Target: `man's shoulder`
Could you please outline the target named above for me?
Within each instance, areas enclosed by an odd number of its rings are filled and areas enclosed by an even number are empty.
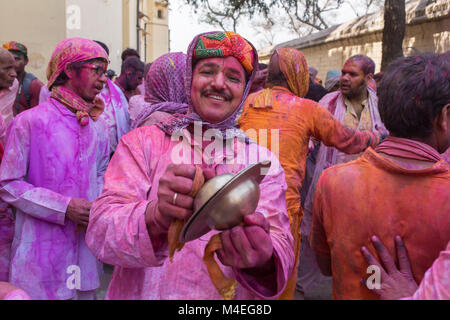
[[[330,93],[329,93],[322,98],[319,102],[319,104],[325,107],[327,107],[331,102],[335,101],[342,95],[340,91],[335,91]]]
[[[54,110],[50,110],[54,107],[47,101],[32,108],[24,110],[24,111],[16,115],[14,119],[13,118],[13,123],[22,125],[27,123],[34,126],[38,123],[40,127],[42,123],[47,121],[54,116]]]
[[[152,143],[166,139],[167,137],[166,133],[159,128],[159,127],[155,125],[145,126],[134,129],[120,138],[126,142],[145,141]]]
[[[31,82],[30,84],[30,88],[33,90],[37,90],[38,92],[39,93],[41,89],[44,85],[40,79],[35,76],[31,74],[34,78]]]
[[[364,172],[375,168],[368,159],[363,155],[356,159],[345,163],[337,164],[329,168],[325,169],[321,175],[320,179],[322,180],[322,183],[329,183],[337,180],[344,181],[348,181],[353,180],[359,177],[362,177]]]

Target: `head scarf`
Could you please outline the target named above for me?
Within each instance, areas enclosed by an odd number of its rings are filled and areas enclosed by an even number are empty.
[[[9,51],[17,51],[23,54],[24,54],[25,58],[28,59],[28,51],[26,46],[22,44],[15,41],[11,41],[4,44],[3,43],[3,48],[7,49]]]
[[[290,89],[293,93],[299,97],[304,98],[307,93],[309,89],[309,84],[310,80],[307,62],[303,54],[299,51],[295,49],[291,48],[281,48],[276,50],[277,55],[278,53],[280,69],[287,81]]]
[[[316,80],[318,74],[318,70],[317,69],[313,67],[309,67],[308,69],[310,76],[310,81],[315,81],[315,78]]]
[[[105,50],[98,44],[91,40],[80,38],[70,38],[62,41],[57,45],[51,57],[47,70],[48,88],[51,89],[51,97],[55,99],[67,107],[74,109],[80,125],[84,126],[89,123],[89,116],[95,121],[103,111],[104,107],[104,102],[100,99],[95,99],[93,103],[89,103],[70,90],[61,86],[52,87],[57,78],[64,70],[67,65],[76,62],[80,62],[98,58],[102,58],[109,63],[109,58]]]
[[[252,44],[242,37],[237,34],[230,32],[220,32],[216,31],[201,34],[195,37],[189,46],[187,56],[185,82],[186,96],[189,106],[186,115],[174,114],[172,118],[157,125],[170,136],[174,131],[185,128],[196,121],[201,121],[204,127],[220,130],[223,136],[229,138],[236,137],[245,137],[245,134],[240,130],[236,128],[236,120],[242,111],[243,105],[252,85],[258,66],[258,56],[257,51]],[[232,56],[238,59],[244,67],[245,70],[251,70],[248,81],[245,88],[241,103],[234,112],[226,119],[219,123],[212,124],[202,120],[199,115],[195,113],[190,96],[191,92],[194,63],[201,58],[222,57],[228,56]],[[214,42],[217,46],[216,50],[202,51],[206,49],[199,49],[198,45],[201,40],[206,47],[211,49]],[[252,68],[244,66],[245,61],[252,61]],[[207,41],[208,45],[206,45],[204,39],[212,40],[212,38],[219,39],[211,42]],[[250,52],[249,45],[252,49]],[[206,55],[208,51],[210,55]],[[219,52],[222,55],[218,56]]]
[[[300,98],[304,98],[309,90],[310,77],[306,60],[301,52],[292,48],[282,48],[275,50],[274,54],[278,54],[278,58],[280,70],[286,79],[289,87],[290,91]],[[258,94],[251,96],[248,102],[249,106],[253,108],[271,108],[273,104],[273,93],[272,88],[266,88]]]
[[[329,91],[340,81],[341,74],[341,71],[337,70],[330,70],[327,74],[325,84],[325,88],[328,92]]]
[[[176,113],[181,114],[186,114],[188,107],[185,91],[184,84],[186,69],[186,54],[179,52],[166,54],[160,57],[153,62],[145,78],[145,87],[146,89],[145,100],[148,104],[142,112],[137,116],[132,129],[139,127],[152,113],[158,111],[166,112],[172,114]]]
[[[97,58],[104,58],[109,64],[109,58],[105,50],[98,44],[92,40],[81,38],[69,38],[60,42],[56,47],[51,57],[47,70],[47,76],[48,82],[47,87],[50,89],[60,74],[63,72],[66,65],[76,62],[80,62]]]

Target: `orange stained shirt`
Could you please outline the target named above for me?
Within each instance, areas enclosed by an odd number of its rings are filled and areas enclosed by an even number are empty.
[[[264,94],[266,89],[250,95],[244,105],[242,114],[238,121],[239,127],[260,145],[266,147],[278,156],[285,173],[288,188],[286,193],[287,209],[292,223],[292,215],[301,215],[300,196],[300,191],[304,178],[309,139],[313,136],[328,146],[333,146],[342,151],[349,153],[358,153],[364,151],[369,145],[376,146],[380,140],[376,134],[367,131],[361,132],[346,128],[327,110],[314,101],[300,98],[285,88],[276,86],[272,89],[273,94],[271,107],[258,106],[250,108],[249,101],[253,101],[256,95]]]
[[[376,252],[370,240],[371,235],[377,235],[395,258],[394,238],[397,234],[402,237],[407,249],[416,283],[420,283],[427,269],[431,267],[434,261],[445,248],[450,240],[450,177],[449,166],[443,159],[429,168],[418,170],[409,170],[403,168],[369,148],[361,157],[354,161],[332,167],[324,171],[317,184],[314,201],[313,223],[309,241],[312,248],[319,255],[331,258],[331,266],[333,281],[333,299],[377,299],[377,296],[360,283],[360,278],[368,279],[374,272],[367,272],[368,266],[359,249],[365,245],[376,257]]]

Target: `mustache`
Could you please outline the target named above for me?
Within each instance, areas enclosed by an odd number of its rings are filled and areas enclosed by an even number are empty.
[[[232,96],[228,94],[224,91],[210,90],[206,90],[202,92],[202,95],[217,95],[222,96],[227,100],[231,100],[232,98]]]

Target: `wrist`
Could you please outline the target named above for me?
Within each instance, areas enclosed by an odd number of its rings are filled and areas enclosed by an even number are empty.
[[[252,268],[250,268],[242,269],[242,271],[248,274],[252,275],[256,277],[264,277],[270,275],[271,275],[276,271],[275,260],[273,254],[270,259],[264,263],[259,266]]]
[[[149,234],[151,239],[155,238],[155,239],[160,237],[162,236],[166,236],[168,232],[168,227],[161,223],[159,217],[161,215],[158,208],[158,204],[150,203],[147,207],[145,215],[146,215],[146,223],[148,231]]]

